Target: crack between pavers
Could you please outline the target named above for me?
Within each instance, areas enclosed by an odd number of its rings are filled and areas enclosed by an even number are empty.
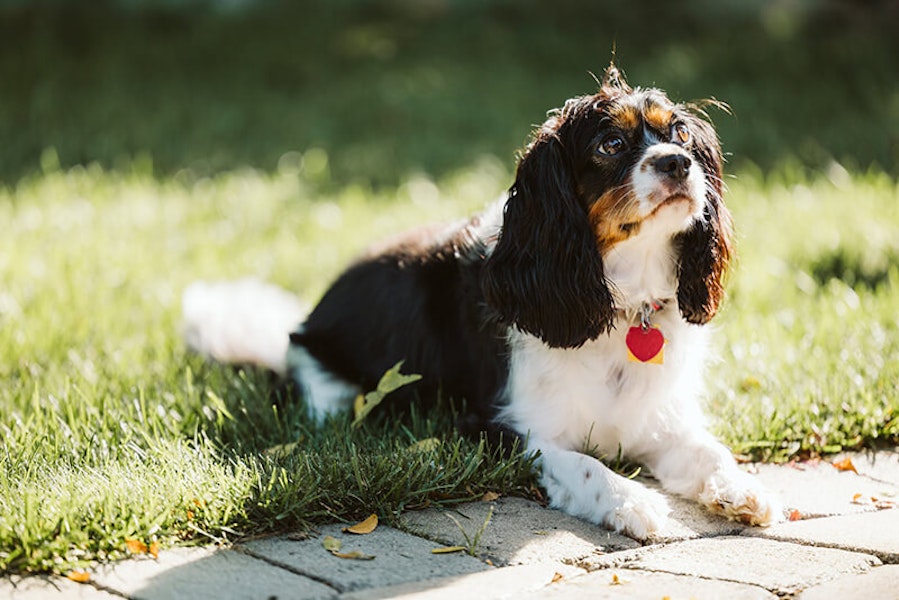
[[[325,585],[339,594],[345,593],[351,591],[349,588],[343,587],[335,584],[313,573],[307,572],[282,562],[275,560],[242,547],[234,547],[231,549],[241,553],[297,575],[304,577]]]
[[[121,598],[129,599],[133,597],[125,593],[119,591],[113,588],[90,581],[86,584],[88,585],[96,589],[96,590],[105,592]]]

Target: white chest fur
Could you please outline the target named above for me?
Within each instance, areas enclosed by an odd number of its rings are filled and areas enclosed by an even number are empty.
[[[665,435],[667,416],[673,411],[679,418],[701,424],[703,420],[695,400],[702,388],[702,373],[707,345],[706,328],[689,324],[681,317],[676,300],[676,264],[669,237],[652,235],[640,235],[618,245],[604,257],[606,272],[617,305],[622,308],[613,330],[575,349],[551,348],[535,337],[513,329],[510,334],[511,362],[504,407],[499,417],[521,433],[528,432],[532,440],[551,442],[559,447],[591,454],[616,455],[620,450],[636,459],[647,442]],[[649,364],[629,361],[625,339],[629,328],[637,323],[624,315],[634,315],[641,303],[666,298],[666,307],[653,315],[653,324],[659,328],[666,339],[663,364]]]

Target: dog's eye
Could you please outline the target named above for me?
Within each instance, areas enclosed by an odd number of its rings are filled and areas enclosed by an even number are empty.
[[[691,139],[691,135],[689,129],[685,123],[681,122],[677,122],[671,126],[671,138],[673,142],[681,144],[687,144]]]
[[[619,134],[610,134],[603,139],[597,148],[598,153],[608,156],[613,156],[618,154],[624,150],[626,146],[626,143],[623,137]]]

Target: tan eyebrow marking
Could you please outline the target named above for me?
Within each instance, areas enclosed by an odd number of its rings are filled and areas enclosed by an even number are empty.
[[[646,123],[651,127],[658,130],[667,131],[673,115],[673,110],[660,105],[653,103],[647,105],[644,111],[643,116]]]
[[[618,107],[611,112],[610,116],[615,126],[622,130],[632,130],[638,127],[640,118],[639,111],[635,106],[628,105]]]

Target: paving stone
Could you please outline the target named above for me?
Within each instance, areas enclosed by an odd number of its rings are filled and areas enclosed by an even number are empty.
[[[120,597],[99,589],[90,584],[79,584],[62,577],[40,576],[18,577],[18,576],[0,579],[0,598],[11,600],[64,600],[120,600]]]
[[[779,524],[766,529],[747,530],[744,534],[800,543],[846,549],[875,555],[884,562],[893,563],[899,562],[899,509],[888,509],[877,512],[804,520]]]
[[[335,597],[337,592],[326,585],[233,550],[217,550],[205,548],[183,548],[161,552],[158,559],[129,560],[99,567],[92,577],[92,581],[98,585],[133,599],[148,600],[167,600],[182,598],[219,600],[223,598],[236,599],[248,599],[269,598],[305,600]]]
[[[592,571],[603,568],[623,568],[640,569],[757,585],[781,595],[795,593],[807,587],[825,582],[844,574],[861,573],[882,562],[874,556],[829,548],[812,547],[760,538],[742,537],[723,537],[691,540],[662,546],[651,546],[601,557],[593,557],[577,565]]]
[[[341,592],[367,588],[388,586],[413,581],[472,573],[489,569],[488,565],[462,552],[447,554],[433,554],[432,550],[442,545],[381,525],[371,534],[359,535],[341,532],[341,525],[328,525],[318,529],[320,535],[300,541],[291,540],[288,535],[257,540],[245,544],[240,547],[252,555],[286,567],[298,573],[313,575]],[[341,541],[341,552],[348,553],[355,551],[375,558],[371,560],[354,560],[335,557],[322,547],[322,538],[331,536]]]
[[[475,502],[462,505],[450,511],[434,509],[407,513],[403,517],[403,527],[416,534],[449,545],[465,545],[463,530],[472,537],[488,518],[492,505],[493,514],[479,541],[478,548],[480,555],[498,565],[532,564],[545,562],[564,563],[578,560],[591,555],[639,547],[638,542],[557,510],[545,508],[534,502],[518,498],[502,498],[494,502]],[[450,517],[458,520],[458,525]]]
[[[503,598],[518,598],[531,591],[542,589],[551,584],[558,571],[549,563],[491,569],[489,571],[460,576],[443,578],[376,589],[365,590],[341,595],[339,600],[382,600],[386,599],[419,600],[456,600],[475,597],[479,600],[497,600]]]
[[[774,600],[778,597],[757,586],[717,580],[703,579],[665,573],[623,569],[610,569],[595,572],[571,579],[563,579],[536,592],[519,596],[522,600],[543,598],[560,600],[569,599],[573,600],[585,598],[601,600],[634,599],[657,600],[661,598],[716,598],[732,600]]]
[[[665,543],[703,537],[715,537],[729,535],[740,535],[748,526],[712,513],[705,507],[696,502],[662,492],[660,485],[653,480],[643,481],[649,486],[661,492],[665,495],[672,510],[666,523],[661,530],[654,533],[646,542],[651,543]]]
[[[853,598],[861,598],[869,600],[899,600],[899,565],[886,565],[876,567],[866,573],[841,577],[827,583],[807,589],[798,596],[797,600],[827,600]]]
[[[862,455],[850,455],[859,473],[837,470],[828,460],[790,465],[755,465],[757,476],[768,489],[780,496],[785,508],[798,510],[805,517],[831,516],[872,511],[877,509],[869,501],[870,497],[899,499],[899,477],[891,480],[892,459],[890,453],[878,454],[877,469]],[[876,473],[884,477],[871,477],[866,473]],[[853,501],[857,494],[862,502]]]
[[[849,455],[852,459],[855,466],[860,475],[889,484],[893,486],[899,486],[899,449],[892,449],[875,452],[861,453],[854,453]]]

